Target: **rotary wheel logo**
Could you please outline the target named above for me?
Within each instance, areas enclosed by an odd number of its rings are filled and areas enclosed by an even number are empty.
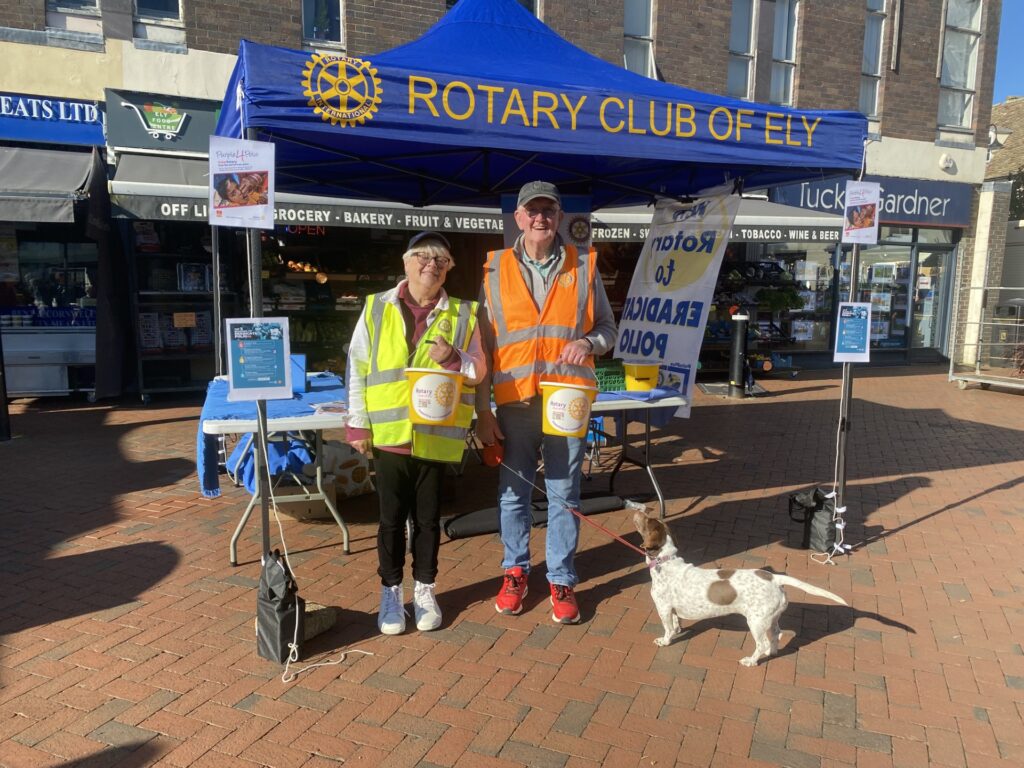
[[[577,421],[581,421],[587,416],[589,408],[589,403],[586,397],[576,397],[568,403],[567,410],[570,416]]]
[[[452,332],[452,326],[451,321],[447,318],[442,318],[438,324],[438,329],[441,333],[448,334]]]
[[[435,399],[442,408],[449,409],[454,402],[455,394],[455,385],[451,382],[444,382],[437,386],[435,393]]]
[[[306,67],[302,84],[305,88],[304,93],[309,99],[308,104],[325,121],[330,121],[333,125],[352,126],[363,123],[372,117],[381,102],[382,86],[376,70],[368,61],[344,56],[313,54]]]
[[[589,240],[591,232],[591,226],[587,216],[579,216],[572,219],[568,226],[568,231],[572,239],[579,244],[587,244]]]

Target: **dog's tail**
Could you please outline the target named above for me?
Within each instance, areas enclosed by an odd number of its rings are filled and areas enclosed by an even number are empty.
[[[802,590],[806,593],[825,598],[842,605],[848,605],[844,599],[834,593],[807,583],[793,577],[784,574],[772,573],[772,580],[780,584],[795,587]]]

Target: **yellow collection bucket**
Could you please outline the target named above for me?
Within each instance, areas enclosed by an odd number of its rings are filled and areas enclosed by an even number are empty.
[[[588,429],[591,405],[598,393],[598,388],[593,386],[541,381],[540,386],[543,396],[543,434],[565,437],[584,437]]]
[[[626,391],[648,391],[654,389],[658,384],[659,364],[635,363],[627,363],[623,362],[624,375]]]
[[[405,373],[410,384],[409,393],[409,418],[412,423],[440,426],[451,426],[455,424],[457,407],[460,401],[464,376],[460,373],[441,369],[407,368]]]

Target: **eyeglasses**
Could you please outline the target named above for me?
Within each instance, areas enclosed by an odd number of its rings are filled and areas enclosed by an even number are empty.
[[[551,219],[555,218],[560,209],[556,207],[547,207],[543,208],[524,208],[522,209],[528,218],[533,219],[538,217],[542,217],[546,219]]]
[[[439,269],[444,269],[450,266],[452,262],[449,256],[439,255],[434,256],[424,253],[414,253],[414,255],[421,266],[428,266],[432,261]]]

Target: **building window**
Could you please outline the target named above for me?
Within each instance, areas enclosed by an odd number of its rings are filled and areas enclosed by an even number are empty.
[[[50,11],[99,11],[98,0],[48,0],[46,8]]]
[[[321,43],[326,42],[338,44],[342,44],[342,0],[303,0],[303,40],[313,43]]]
[[[730,96],[746,99],[751,97],[753,79],[755,12],[754,0],[733,0],[732,7],[729,47],[730,53],[727,80],[727,92]]]
[[[862,62],[862,74],[860,87],[859,110],[868,117],[876,117],[878,113],[878,92],[881,76],[883,34],[886,15],[885,0],[866,0],[866,10],[865,35]]]
[[[136,0],[136,17],[141,18],[152,18],[168,20],[176,20],[180,19],[180,15],[179,0]]]
[[[940,77],[940,96],[938,122],[943,126],[966,128],[972,127],[978,50],[981,37],[981,0],[948,0],[943,37]]]
[[[793,78],[796,66],[795,57],[795,46],[799,0],[776,0],[773,34],[772,65],[769,101],[776,104],[787,105],[792,104],[792,92]]]
[[[518,0],[518,2],[532,14],[539,17],[539,0]],[[446,9],[450,10],[457,4],[458,0],[446,0]]]
[[[624,67],[630,71],[652,78],[655,73],[653,50],[652,14],[651,0],[625,0],[624,7]]]

